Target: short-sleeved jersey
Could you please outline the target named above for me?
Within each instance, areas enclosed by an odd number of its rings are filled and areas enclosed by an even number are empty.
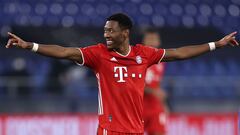
[[[161,64],[157,64],[153,65],[147,69],[145,81],[146,81],[146,87],[148,87],[152,89],[153,90],[161,90],[160,84],[162,80],[164,73],[165,64],[163,63],[159,63]],[[150,115],[153,111],[154,112],[164,111],[164,107],[163,104],[158,98],[151,94],[145,94],[144,97],[144,113],[148,113],[149,111]]]
[[[129,53],[126,55],[122,55],[114,51],[109,50],[104,44],[99,44],[83,48],[80,48],[83,57],[83,61],[82,65],[89,66],[95,73],[98,81],[99,95],[98,93],[99,106],[98,110],[99,118],[99,125],[103,128],[112,131],[122,132],[129,133],[144,133],[143,126],[144,126],[143,119],[143,100],[145,81],[146,69],[150,66],[154,64],[159,63],[164,56],[165,50],[163,49],[157,49],[148,47],[138,44],[135,46],[129,46]]]

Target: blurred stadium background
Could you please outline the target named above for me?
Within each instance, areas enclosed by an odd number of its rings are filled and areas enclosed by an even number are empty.
[[[132,32],[131,43],[133,44],[141,42],[141,32],[145,27],[154,26],[161,33],[163,48],[177,47],[188,44],[198,44],[218,40],[226,34],[233,31],[240,31],[240,0],[37,0],[0,0],[0,49],[0,135],[95,135],[97,126],[97,86],[94,74],[87,68],[78,66],[71,62],[44,57],[28,52],[15,49],[8,50],[4,48],[8,39],[7,32],[13,32],[25,40],[40,43],[59,44],[65,46],[83,47],[104,41],[103,36],[103,28],[106,17],[117,12],[123,12],[132,17],[135,27]],[[223,50],[219,50],[191,60],[167,63],[164,81],[162,85],[166,90],[169,96],[168,101],[171,113],[169,124],[169,135],[237,135],[238,127],[237,117],[240,101],[240,76],[239,47],[228,47]]]

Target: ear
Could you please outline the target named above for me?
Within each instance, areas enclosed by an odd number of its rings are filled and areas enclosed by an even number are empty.
[[[123,33],[125,37],[129,37],[130,32],[129,29],[125,29],[123,32]]]

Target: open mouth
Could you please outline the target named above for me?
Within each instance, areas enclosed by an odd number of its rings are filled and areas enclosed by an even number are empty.
[[[112,45],[113,43],[113,41],[106,41],[107,45]]]

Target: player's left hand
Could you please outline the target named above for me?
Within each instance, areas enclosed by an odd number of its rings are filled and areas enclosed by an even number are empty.
[[[214,43],[216,43],[216,47],[223,47],[229,44],[232,46],[237,46],[240,44],[236,41],[235,37],[237,33],[238,32],[233,32],[227,35],[223,38],[220,40],[216,42]]]

